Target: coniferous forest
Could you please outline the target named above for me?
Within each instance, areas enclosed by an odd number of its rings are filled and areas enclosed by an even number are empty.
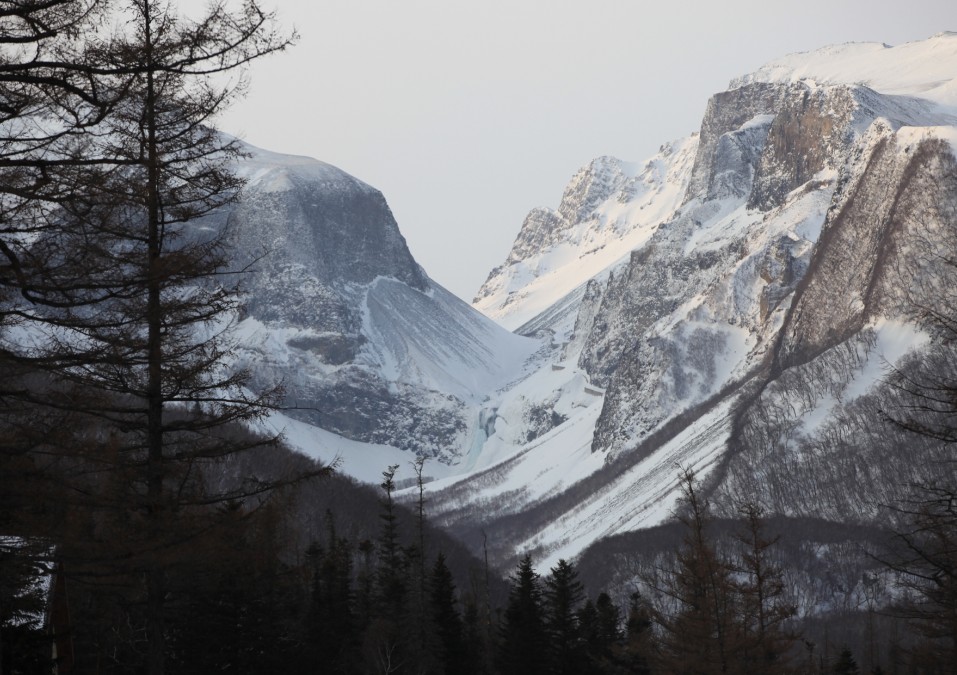
[[[273,491],[268,501],[220,504],[209,516],[210,529],[173,559],[164,557],[164,667],[168,672],[415,673],[950,673],[954,662],[953,590],[947,583],[953,552],[953,493],[927,491],[912,512],[913,530],[901,533],[893,562],[883,563],[911,591],[896,606],[833,616],[824,623],[798,616],[788,570],[774,554],[780,535],[771,535],[758,507],[746,504],[733,536],[720,541],[694,475],[686,471],[680,521],[682,536],[667,565],[642,575],[625,589],[588,590],[574,563],[562,559],[541,575],[530,556],[524,555],[505,579],[427,523],[427,491],[403,506],[395,502],[394,466],[387,468],[377,493],[333,475]],[[149,665],[148,611],[140,575],[117,571],[118,561],[82,557],[73,548],[75,535],[65,531],[59,540],[33,536],[4,539],[3,636],[5,673],[47,673],[55,661],[61,672],[142,673]],[[266,464],[283,457],[286,472],[301,473],[310,469],[308,460],[280,451],[231,467],[244,474],[271,476]],[[103,540],[96,544],[104,558],[123,548]],[[129,536],[124,529],[114,529],[111,537]]]
[[[822,620],[828,611],[802,615],[786,559],[777,554],[781,538],[757,503],[743,503],[733,527],[716,529],[704,490],[691,471],[680,469],[684,497],[676,513],[681,538],[662,563],[645,566],[616,588],[594,588],[572,561],[559,560],[543,571],[528,554],[502,573],[430,525],[422,458],[415,462],[417,482],[399,498],[395,466],[385,469],[379,490],[356,484],[283,447],[281,437],[258,434],[253,424],[281,406],[282,385],[253,395],[246,371],[236,367],[232,323],[241,309],[244,280],[257,261],[233,259],[226,230],[203,226],[234,202],[243,182],[229,170],[241,148],[215,130],[215,117],[243,91],[245,66],[290,46],[295,39],[253,0],[235,6],[214,2],[197,18],[186,18],[162,0],[1,0],[0,5],[0,642],[0,675],[48,673],[391,673],[487,675],[670,673],[957,673],[957,485],[915,485],[912,502],[892,506],[901,528],[871,554],[898,590],[893,604]],[[952,390],[935,401],[955,415]]]

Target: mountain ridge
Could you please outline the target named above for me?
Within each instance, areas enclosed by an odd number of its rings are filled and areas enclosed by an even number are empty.
[[[787,475],[785,460],[833,424],[859,401],[891,396],[872,365],[885,355],[890,366],[904,367],[918,350],[932,349],[906,305],[908,300],[879,269],[919,264],[892,252],[914,246],[915,229],[904,234],[900,223],[947,173],[947,158],[953,156],[954,119],[941,85],[925,100],[898,80],[892,93],[877,91],[883,82],[812,81],[790,76],[799,66],[792,55],[786,75],[737,78],[729,91],[711,98],[697,140],[694,161],[673,216],[648,225],[649,234],[641,244],[588,279],[580,279],[549,308],[525,321],[520,332],[547,336],[555,344],[554,359],[603,390],[601,412],[595,420],[591,451],[605,456],[603,464],[637,477],[651,473],[649,460],[676,473],[672,458],[684,455],[706,477],[713,469],[712,486],[722,505],[750,490],[786,513],[785,501],[755,487],[755,471]],[[599,525],[621,508],[627,490],[592,462],[581,459],[575,479],[534,489],[549,499],[511,492],[508,471],[499,470],[493,490],[487,474],[470,489],[467,477],[436,484],[435,507],[450,528],[469,527],[457,510],[443,514],[444,504],[508,498],[482,526],[512,532],[495,553],[508,559],[523,550],[536,552],[549,564],[595,541],[594,531],[628,531],[629,524]],[[790,423],[806,430],[805,436],[790,436],[769,456],[753,447],[780,406],[799,411]],[[656,497],[634,493],[627,499],[666,519],[677,494],[675,477],[660,473]],[[492,285],[486,281],[475,305],[496,315],[518,316],[523,298],[520,284],[490,303]],[[860,519],[861,509],[837,496],[804,515]],[[541,468],[562,454],[562,424],[548,438],[553,446],[527,446],[515,459],[537,453]],[[949,54],[957,54],[957,38],[947,35],[907,46],[905,53],[927,59],[935,43],[946,42]],[[894,474],[916,476],[914,469],[884,461],[883,482]],[[681,450],[681,437],[700,433],[717,440]],[[490,279],[522,264],[517,246]],[[868,501],[868,490],[885,490],[880,479],[852,491],[856,499]],[[578,542],[555,530],[556,521],[580,532]],[[520,241],[552,241],[528,231],[527,219]],[[787,402],[806,386],[810,404]],[[595,505],[592,517],[582,518],[583,499]],[[844,401],[838,407],[827,403],[831,389]],[[948,190],[942,186],[937,197],[946,207]],[[823,373],[810,380],[791,372]],[[919,156],[939,168],[920,168]],[[724,422],[707,414],[722,408]],[[871,457],[865,448],[854,446],[853,453]],[[575,258],[564,263],[574,277]],[[540,507],[548,518],[528,516]],[[957,60],[953,61],[949,78],[957,76]],[[566,194],[583,178],[576,174]],[[804,473],[796,484],[812,484]],[[836,315],[826,307],[846,306]]]

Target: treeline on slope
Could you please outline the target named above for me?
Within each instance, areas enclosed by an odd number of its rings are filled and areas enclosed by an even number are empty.
[[[206,514],[172,524],[182,545],[157,551],[167,570],[163,612],[167,671],[176,673],[241,672],[381,672],[384,665],[438,664],[436,640],[444,634],[437,626],[460,625],[485,632],[488,605],[501,603],[505,587],[460,545],[393,501],[391,476],[386,479],[382,498],[372,489],[335,474],[274,489],[259,498],[210,503]],[[55,664],[60,673],[142,673],[149,665],[145,592],[138,572],[128,564],[130,528],[123,509],[77,508],[68,519],[57,513],[8,514],[7,530],[18,534],[0,539],[0,649],[4,673],[49,673]],[[214,492],[249,478],[271,484],[279,477],[314,471],[313,461],[279,446],[231,456],[205,468],[205,482]],[[36,493],[36,503],[58,510],[65,506],[61,496]],[[227,432],[241,437],[251,432],[235,426]],[[441,622],[433,618],[433,606],[444,613]],[[467,609],[463,616],[455,608],[457,602]]]
[[[893,640],[880,640],[871,630],[871,622],[883,623],[882,613],[897,597],[894,577],[877,556],[889,548],[893,536],[887,529],[806,518],[766,516],[763,527],[776,542],[766,553],[769,564],[783,570],[789,592],[789,601],[795,608],[794,623],[805,640],[815,643],[815,652],[830,654],[834,648],[847,644],[857,653],[868,653],[873,645],[889,646]],[[658,570],[669,566],[684,537],[684,528],[680,522],[669,522],[653,528],[609,537],[588,548],[577,562],[582,577],[590,584],[607,589],[617,601],[622,602]],[[731,559],[739,555],[742,520],[711,517],[706,528],[718,555]]]
[[[889,214],[881,221],[867,209],[849,204],[824,233],[814,256],[823,268],[804,278],[792,304],[791,329],[780,331],[771,379],[735,412],[728,452],[718,468],[714,501],[716,514],[731,515],[734,501],[741,493],[760,501],[769,511],[799,516],[897,526],[895,512],[881,507],[907,499],[913,485],[957,484],[957,473],[954,393],[957,389],[957,297],[957,261],[952,254],[957,247],[957,160],[950,145],[931,134],[908,157],[906,170],[892,193],[886,193],[887,182],[880,171],[863,180],[874,184],[857,190]],[[862,236],[874,245],[882,237],[880,253],[863,262],[870,270],[867,302],[849,313],[806,302],[807,297],[825,298],[844,285],[841,274],[850,249],[859,250]],[[894,350],[906,345],[910,353],[893,357]],[[871,383],[878,365],[884,377]],[[889,347],[888,336],[893,335],[898,347]]]
[[[670,554],[651,567],[635,570],[642,582],[621,602],[604,591],[587,599],[576,565],[561,559],[542,579],[526,555],[509,578],[507,598],[493,573],[427,526],[424,486],[410,510],[394,503],[394,466],[383,474],[380,495],[337,477],[285,488],[254,509],[237,503],[216,505],[209,530],[170,569],[165,619],[169,672],[437,673],[523,674],[528,673],[951,673],[955,657],[954,560],[957,550],[954,492],[930,491],[905,510],[912,527],[898,536],[898,549],[887,551],[883,574],[894,575],[905,592],[890,609],[832,617],[820,641],[821,626],[798,619],[793,579],[773,554],[779,546],[757,508],[747,505],[737,525],[712,521],[692,475],[686,473],[680,531],[672,531]],[[141,592],[136,583],[99,560],[66,557],[62,550],[45,558],[77,566],[57,569],[53,579],[66,581],[66,590],[53,591],[54,606],[68,596],[70,620],[58,645],[71,645],[60,672],[141,672],[146,644]],[[44,560],[42,549],[29,558],[4,559],[4,672],[50,672],[50,640],[41,627],[43,599],[31,583],[37,572],[13,566],[26,559]],[[217,479],[255,475],[267,480],[310,460],[271,450],[224,462]]]
[[[843,556],[850,584],[860,581],[869,591],[856,608],[801,597],[800,583],[778,551],[781,539],[770,528],[794,524],[782,519],[770,523],[755,504],[742,503],[739,521],[714,521],[691,472],[682,474],[683,495],[678,524],[643,538],[659,548],[660,556],[648,556],[635,538],[620,538],[580,561],[583,574],[595,578],[595,567],[607,553],[629,556],[633,566],[624,572],[630,591],[619,601],[602,592],[594,600],[586,599],[576,566],[561,560],[544,580],[539,579],[528,555],[519,562],[500,629],[495,673],[909,673],[933,674],[954,673],[957,655],[957,490],[927,485],[915,491],[913,499],[894,508],[906,526],[871,548],[869,569],[863,569],[857,556],[867,555],[855,541],[844,547],[847,529],[837,524],[804,522],[803,526],[822,530],[815,538],[822,546],[806,553],[822,559],[823,577],[835,569],[826,558]],[[876,586],[885,584],[891,589],[885,597],[878,597]],[[870,543],[873,531],[857,540]],[[821,579],[833,588],[842,581]],[[787,531],[798,539],[808,533]]]

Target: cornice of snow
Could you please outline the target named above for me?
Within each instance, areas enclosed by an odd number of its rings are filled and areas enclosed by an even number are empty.
[[[813,51],[794,53],[772,61],[752,73],[733,79],[728,88],[735,89],[755,82],[784,83],[801,81],[820,84],[860,84],[884,94],[913,96],[929,100],[944,106],[957,108],[957,32],[942,32],[924,40],[892,46],[881,43],[850,43],[827,46]]]
[[[380,191],[335,166],[307,156],[278,153],[257,147],[243,141],[239,141],[243,156],[236,164],[236,174],[247,181],[245,189],[267,192],[280,192],[292,189],[296,179],[322,184],[324,188],[331,190],[349,190],[373,194]]]

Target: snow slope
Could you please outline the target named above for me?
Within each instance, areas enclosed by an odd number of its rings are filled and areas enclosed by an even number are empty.
[[[463,401],[478,402],[513,379],[538,345],[537,341],[509,333],[434,282],[426,293],[421,292],[393,279],[379,278],[367,289],[361,334],[366,340],[357,358],[358,363],[377,369],[387,381],[418,386],[450,394]]]

